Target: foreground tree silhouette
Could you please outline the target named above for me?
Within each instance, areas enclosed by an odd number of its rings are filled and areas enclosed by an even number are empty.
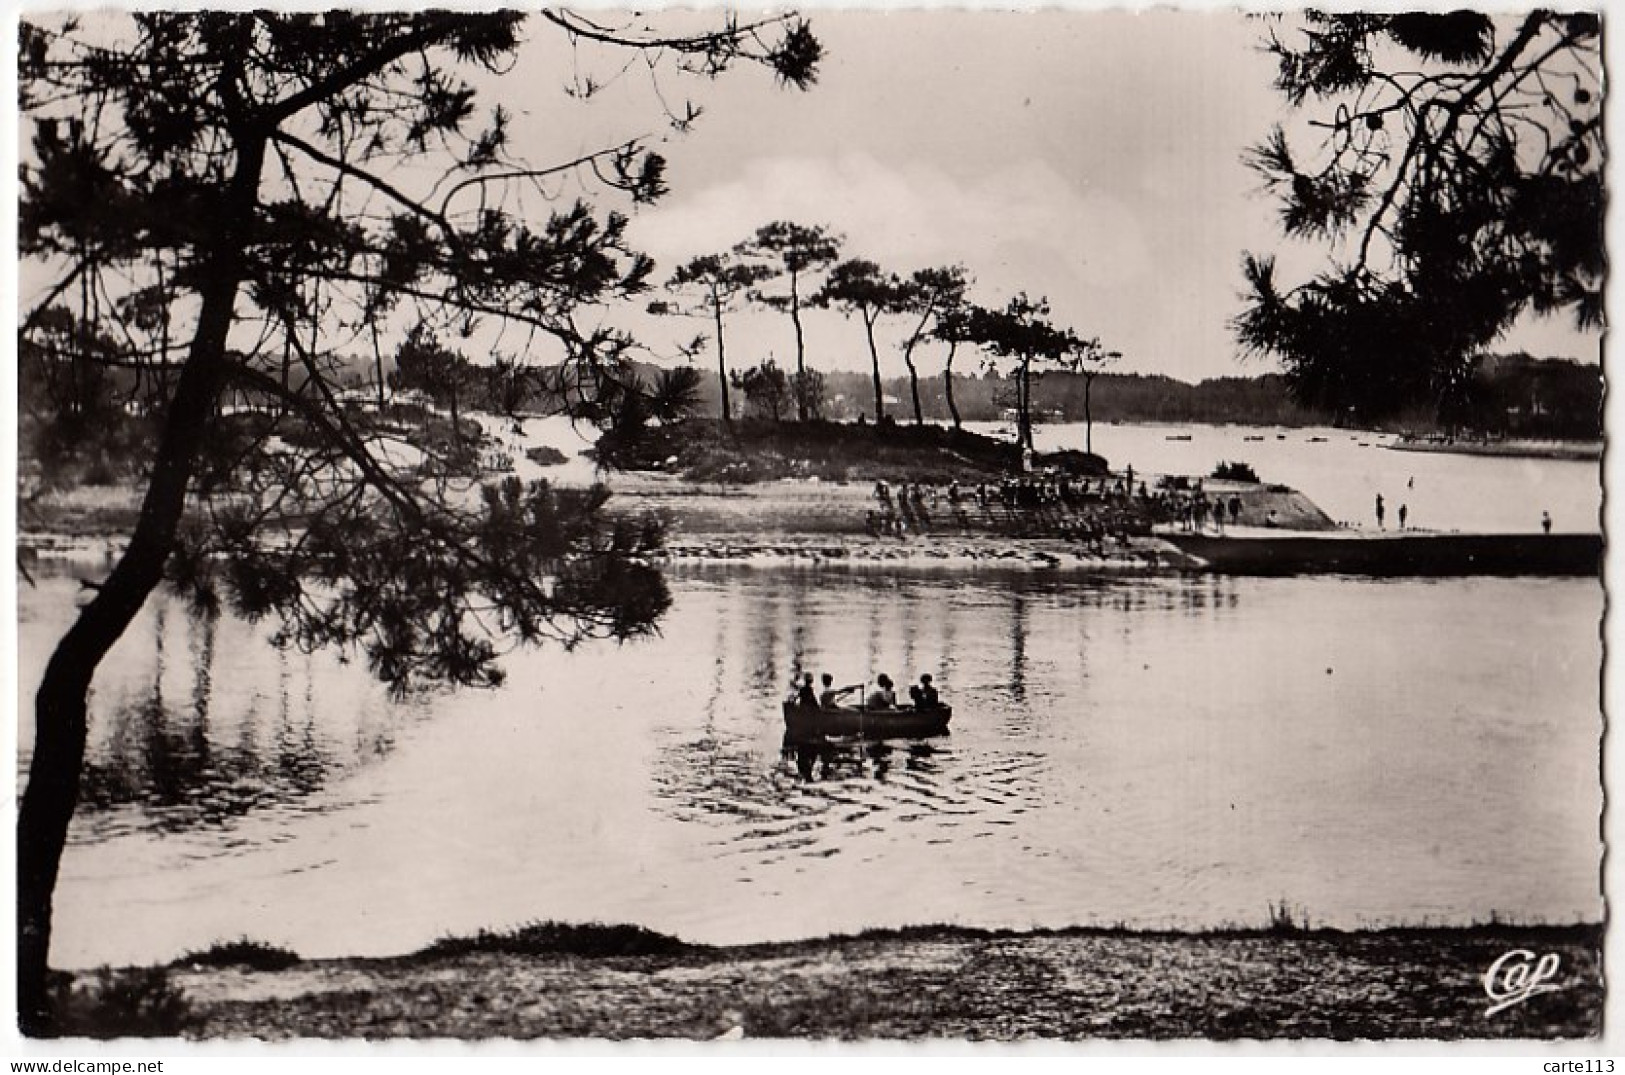
[[[1526,313],[1568,313],[1582,329],[1602,325],[1604,271],[1600,21],[1596,15],[1538,11],[1513,19],[1463,12],[1307,16],[1296,29],[1276,29],[1267,42],[1280,63],[1277,85],[1295,107],[1315,102],[1321,142],[1304,158],[1278,127],[1248,160],[1281,198],[1285,234],[1332,246],[1333,265],[1295,287],[1281,282],[1274,259],[1249,255],[1243,264],[1250,295],[1234,329],[1245,348],[1280,358],[1299,400],[1370,420],[1419,402],[1434,406],[1446,423],[1465,401],[1472,357]]]
[[[795,331],[796,353],[796,369],[794,381],[798,421],[807,421],[813,397],[805,363],[805,343],[800,311],[806,299],[802,295],[804,278],[834,262],[838,255],[840,239],[822,227],[801,225],[788,221],[776,221],[760,227],[755,234],[735,249],[743,257],[761,259],[772,266],[775,274],[788,277],[787,290],[781,293],[753,290],[751,299],[773,309],[788,311]]]
[[[599,394],[625,375],[626,336],[576,324],[578,311],[640,293],[653,264],[624,244],[625,217],[574,203],[533,224],[515,215],[520,198],[550,197],[549,179],[583,168],[636,202],[660,196],[663,161],[631,142],[543,166],[512,157],[503,107],[478,120],[468,71],[505,71],[519,48],[520,14],[249,13],[99,15],[22,24],[20,100],[31,140],[22,171],[19,245],[33,275],[21,336],[51,364],[105,363],[154,396],[160,427],[138,520],[121,557],[53,651],[35,698],[35,745],[18,818],[18,997],[21,1028],[32,1036],[52,1031],[46,983],[54,887],[84,759],[87,693],[98,664],[166,576],[206,613],[228,602],[247,617],[277,616],[287,645],[338,645],[362,652],[375,673],[400,689],[422,679],[477,685],[499,682],[499,645],[645,634],[669,602],[662,579],[641,557],[659,540],[658,528],[607,521],[603,489],[563,490],[511,480],[481,488],[411,464],[389,427],[340,402],[333,351],[384,326],[475,333],[498,321],[550,352],[549,387],[577,413],[596,414]],[[803,22],[788,15],[681,37],[544,10],[534,18],[572,38],[713,75],[737,60],[765,63],[794,86],[812,81],[820,47]],[[231,391],[262,403],[253,417],[223,417],[219,403]],[[117,352],[74,346],[87,337],[118,342]]]

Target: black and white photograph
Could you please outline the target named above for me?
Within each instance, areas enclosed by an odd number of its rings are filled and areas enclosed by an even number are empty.
[[[28,7],[15,17],[14,352],[3,457],[16,483],[5,645],[13,679],[16,922],[11,1057],[229,1057],[275,1046],[408,1058],[452,1045],[684,1044],[712,1057],[1037,1042],[1048,1048],[1462,1043],[1598,1057],[1607,1027],[1604,443],[1607,163],[1603,8],[1447,7],[653,8]]]

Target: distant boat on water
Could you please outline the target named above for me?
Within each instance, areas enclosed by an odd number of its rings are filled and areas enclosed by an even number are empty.
[[[1192,441],[1192,435],[1188,434],[1175,434],[1165,436],[1165,440],[1170,441]]]

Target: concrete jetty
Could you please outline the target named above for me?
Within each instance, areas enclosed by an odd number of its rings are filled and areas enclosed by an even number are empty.
[[[1160,536],[1198,563],[1197,570],[1222,574],[1251,575],[1342,574],[1393,577],[1405,576],[1524,575],[1601,576],[1604,546],[1601,534],[1412,534],[1385,536],[1303,535],[1225,537],[1172,532]]]

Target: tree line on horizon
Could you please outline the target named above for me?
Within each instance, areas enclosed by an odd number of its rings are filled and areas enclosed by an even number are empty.
[[[890,420],[875,328],[884,317],[901,321],[905,331],[898,351],[907,372],[905,383],[915,425],[926,421],[920,366],[922,344],[942,345],[941,400],[956,428],[963,420],[954,391],[961,381],[953,363],[962,346],[980,351],[984,370],[1002,369],[1010,373],[1017,442],[1031,448],[1035,380],[1050,371],[1073,371],[1090,377],[1121,356],[1071,328],[1055,324],[1048,299],[1020,292],[1001,306],[980,305],[968,296],[974,281],[964,264],[931,266],[899,274],[863,257],[840,257],[844,239],[826,227],[776,219],[725,251],[700,254],[679,265],[664,285],[669,296],[649,303],[650,313],[706,318],[713,333],[696,337],[680,350],[692,359],[711,346],[717,359],[717,396],[722,422],[731,423],[735,415],[731,389],[741,390],[776,419],[792,408],[798,421],[819,417],[828,400],[827,373],[808,366],[803,310],[831,308],[862,325],[870,363],[869,411],[851,402],[847,409],[877,424]],[[795,368],[785,371],[769,358],[736,373],[728,367],[726,317],[751,305],[788,314],[794,330]]]
[[[1414,404],[1380,419],[1361,422],[1348,413],[1298,402],[1286,373],[1230,375],[1189,382],[1168,375],[1104,371],[1095,376],[1090,398],[1093,419],[1106,422],[1225,424],[1287,426],[1351,426],[1395,432],[1506,435],[1583,440],[1602,437],[1603,374],[1596,364],[1515,353],[1478,356],[1472,364],[1471,385],[1457,423],[1447,425],[1429,403]],[[1013,413],[1014,390],[1009,373],[990,368],[979,374],[957,373],[919,383],[923,420],[930,422],[990,422],[1007,420]],[[457,378],[422,378],[405,370],[392,377],[396,386],[421,390],[438,406],[451,410],[458,392],[468,407],[499,414],[544,413],[550,409],[545,393],[522,390],[518,396],[503,371],[465,361]],[[674,368],[634,362],[634,376],[646,386],[650,416],[721,418],[719,381],[688,365]],[[770,362],[731,373],[730,384],[744,395],[743,417],[776,422],[793,420],[791,377]],[[809,420],[856,421],[871,390],[870,374],[838,369],[827,374],[809,370],[815,393],[807,402]],[[1083,374],[1055,370],[1034,381],[1032,422],[1085,422]],[[905,375],[882,380],[886,400],[906,399],[911,385]],[[347,382],[358,388],[366,383],[358,366]]]

